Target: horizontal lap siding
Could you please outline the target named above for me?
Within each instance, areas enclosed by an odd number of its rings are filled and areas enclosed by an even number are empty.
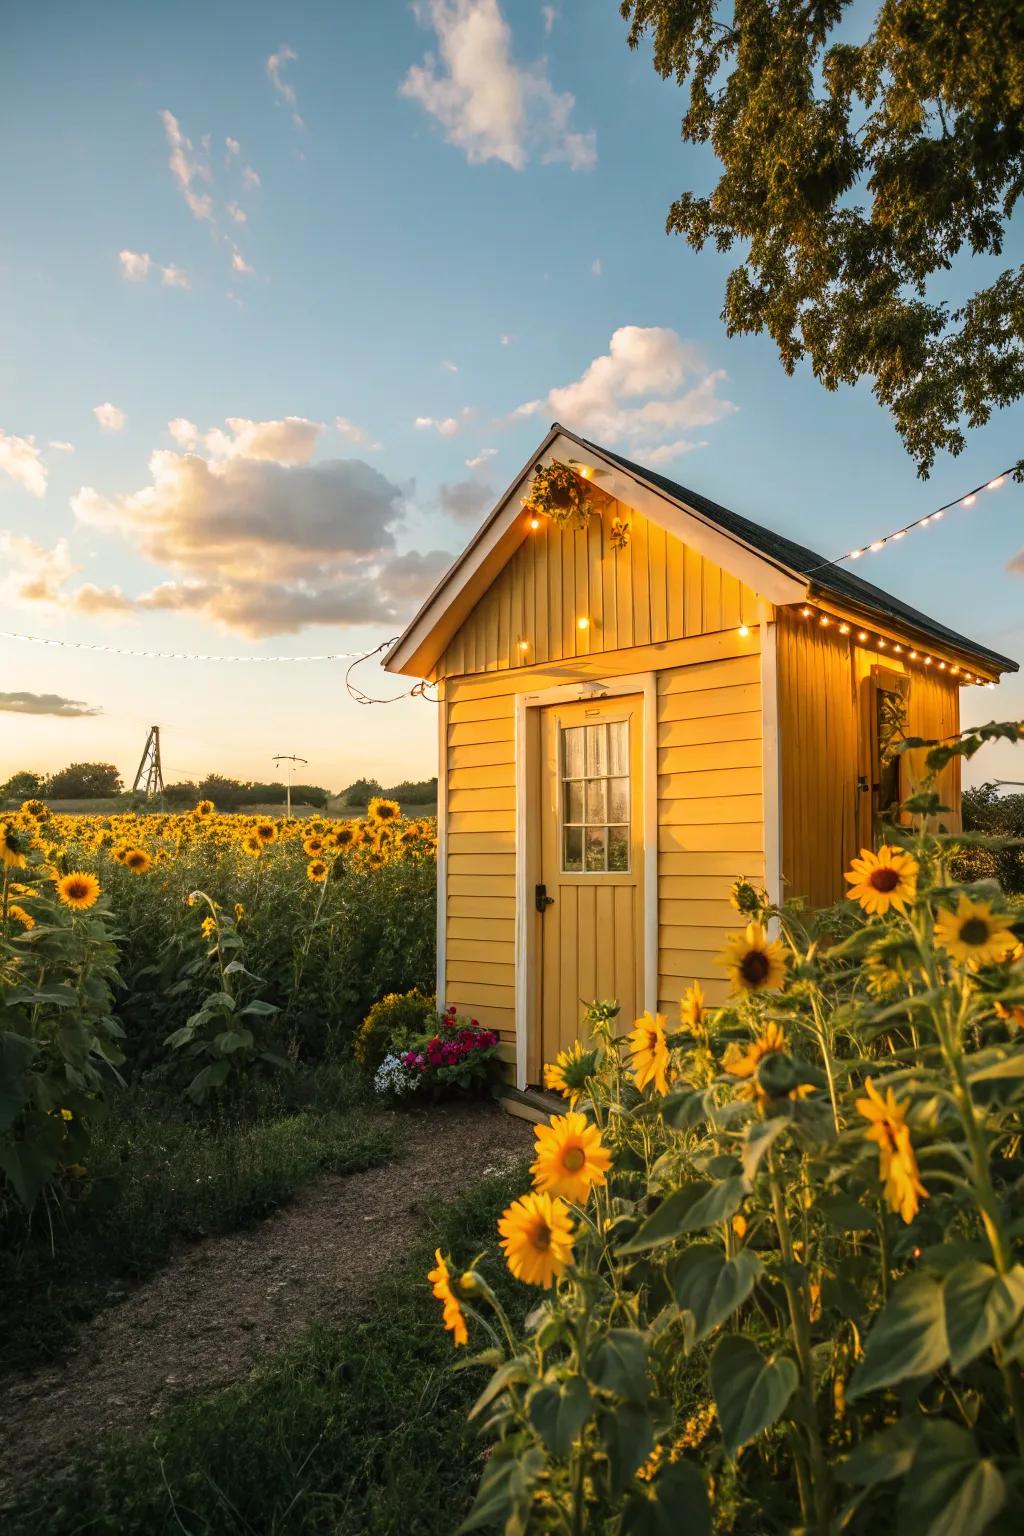
[[[511,1065],[515,1055],[514,977],[515,957],[515,823],[514,702],[512,694],[476,698],[449,689],[447,711],[447,856],[445,988],[447,1004],[500,1032],[503,1056]]]
[[[742,646],[743,653],[661,671],[658,677],[659,968],[658,1007],[675,1019],[683,991],[697,979],[711,1004],[723,1004],[728,993],[723,970],[717,959],[727,934],[739,926],[739,917],[728,901],[733,882],[740,877],[762,882],[764,875],[762,744],[760,658],[754,636]]]

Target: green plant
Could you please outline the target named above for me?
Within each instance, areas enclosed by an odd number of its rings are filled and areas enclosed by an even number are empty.
[[[247,1077],[258,1062],[276,1068],[287,1067],[287,1062],[256,1036],[262,1022],[274,1017],[280,1009],[253,994],[263,981],[246,968],[243,957],[244,945],[233,919],[221,911],[204,891],[191,892],[188,904],[205,903],[209,910],[202,924],[203,939],[209,946],[194,964],[194,974],[212,971],[215,985],[183,1026],[167,1037],[167,1044],[193,1058],[209,1060],[188,1085],[187,1094],[200,1104],[210,1092]]]
[[[390,992],[374,1004],[356,1035],[353,1050],[356,1061],[371,1073],[375,1072],[388,1052],[408,1049],[416,1037],[424,1034],[437,1020],[436,999],[415,988],[405,993]]]
[[[4,859],[0,914],[0,1171],[7,1187],[28,1211],[56,1180],[79,1177],[88,1153],[90,1120],[111,1084],[117,1082],[123,1032],[113,1015],[118,955],[108,900],[93,877],[72,872],[53,890],[25,838],[9,825],[0,828]]]
[[[559,526],[585,528],[594,510],[592,499],[586,482],[568,465],[554,459],[549,465],[536,468],[529,493],[522,503],[528,511],[548,517]]]
[[[507,1210],[498,1228],[512,1270],[545,1289],[523,1332],[511,1323],[482,1273],[446,1269],[441,1294],[483,1323],[487,1347],[476,1360],[495,1371],[473,1410],[495,1443],[465,1532],[495,1525],[532,1532],[613,1532],[801,1530],[814,1536],[917,1528],[926,1536],[1011,1531],[1024,1479],[1024,929],[994,885],[960,887],[951,877],[951,858],[973,835],[928,831],[944,813],[930,780],[954,755],[971,756],[986,739],[1018,737],[1018,726],[991,725],[947,743],[906,742],[926,754],[927,777],[902,807],[908,820],[877,853],[865,850],[849,871],[850,900],[821,915],[772,906],[746,883],[734,895],[748,922],[721,956],[735,987],[727,1007],[708,1011],[696,983],[682,1000],[680,1025],[647,1014],[622,1036],[608,1004],[589,1011],[596,1052],[587,1062],[577,1110],[537,1132],[536,1192]]]

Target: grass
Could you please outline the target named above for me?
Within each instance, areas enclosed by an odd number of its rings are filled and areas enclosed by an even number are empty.
[[[391,1129],[360,1104],[349,1079],[321,1072],[315,1101],[310,1106],[265,1102],[256,1118],[189,1119],[180,1102],[135,1089],[113,1103],[109,1116],[96,1127],[90,1158],[90,1177],[77,1198],[73,1187],[50,1212],[37,1212],[31,1233],[17,1232],[17,1214],[10,1210],[0,1250],[0,1368],[28,1369],[64,1350],[80,1324],[103,1305],[119,1282],[141,1279],[165,1262],[176,1242],[227,1232],[266,1215],[322,1172],[355,1172],[386,1161],[395,1150]]]
[[[485,1180],[455,1202],[432,1213],[432,1230],[400,1270],[382,1284],[372,1320],[346,1330],[314,1329],[295,1346],[271,1359],[242,1384],[170,1410],[142,1435],[126,1439],[75,1467],[67,1478],[37,1483],[7,1515],[6,1536],[79,1536],[155,1536],[166,1531],[200,1536],[449,1536],[468,1508],[482,1467],[481,1448],[466,1420],[466,1411],[487,1377],[481,1369],[452,1373],[453,1351],[424,1275],[437,1245],[463,1263],[493,1239],[495,1216],[526,1184],[523,1173]],[[536,1296],[494,1269],[489,1278],[519,1316]]]

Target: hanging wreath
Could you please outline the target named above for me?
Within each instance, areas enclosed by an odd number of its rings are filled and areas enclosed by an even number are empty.
[[[616,516],[612,521],[610,532],[610,541],[612,548],[619,550],[624,549],[629,545],[631,533],[629,521]]]
[[[552,461],[548,466],[537,468],[531,486],[529,496],[524,499],[523,506],[532,513],[546,516],[561,527],[573,526],[585,528],[594,509],[586,483],[571,467],[558,461]]]

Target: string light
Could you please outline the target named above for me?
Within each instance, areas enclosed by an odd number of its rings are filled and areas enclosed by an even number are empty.
[[[873,635],[868,630],[862,629],[856,632],[856,641],[862,645],[871,644],[880,652],[890,648],[894,656],[905,656],[908,662],[922,661],[925,666],[935,665],[935,659],[930,655],[923,655],[916,650],[877,634]],[[964,683],[974,682],[977,686],[996,687],[996,683],[972,675],[969,671],[961,670],[959,665],[939,659],[937,668]],[[800,615],[805,618],[816,616],[820,627],[826,627],[835,621],[833,616],[805,605],[799,609]],[[838,624],[838,633],[843,636],[851,635],[851,625],[845,621]],[[743,626],[738,633],[743,634],[747,627]]]
[[[967,493],[945,504],[934,511],[866,544],[820,564],[805,572],[809,576],[816,572],[849,560],[856,560],[868,553],[877,553],[890,543],[895,542],[905,537],[907,533],[916,529],[929,527],[932,523],[941,519],[946,511],[956,507],[968,508],[974,505],[980,492],[998,490],[1012,472],[1008,469],[992,479],[977,486]]]
[[[577,619],[577,626],[579,630],[584,631],[589,628],[589,618],[585,616],[582,616]]]
[[[518,649],[522,652],[526,652],[529,648],[529,641],[521,637],[517,642]]]
[[[22,641],[41,645],[148,659],[238,663],[254,663],[317,662],[348,660],[370,656],[394,643],[394,639],[387,641],[372,651],[360,651],[303,655],[226,655],[199,653],[169,652],[124,648],[101,644],[50,637],[41,637],[16,632],[0,631],[0,638]]]
[[[535,515],[529,519],[529,527],[533,530],[537,530],[540,526],[540,520]]]
[[[749,627],[746,625],[740,625],[737,631],[739,638],[745,638],[749,637],[750,631]]]

